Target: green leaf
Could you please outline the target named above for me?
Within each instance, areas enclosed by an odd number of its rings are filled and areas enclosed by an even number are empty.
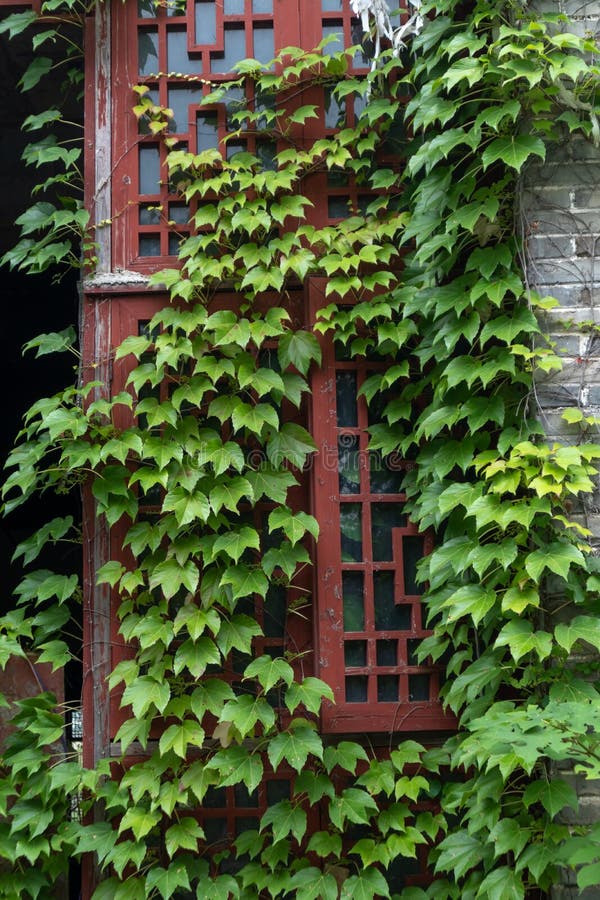
[[[309,712],[316,714],[320,711],[323,699],[327,699],[333,702],[334,698],[333,692],[329,685],[319,679],[309,676],[301,682],[296,682],[289,684],[288,689],[285,694],[285,703],[291,714],[301,705]]]
[[[389,888],[383,874],[373,866],[369,866],[358,875],[354,875],[345,880],[342,885],[341,894],[341,900],[372,900],[377,897],[390,898]]]
[[[314,867],[310,867],[301,869],[293,875],[289,885],[291,889],[295,889],[295,894],[296,900],[338,900],[339,895],[337,882],[335,878],[332,874],[324,872]]]
[[[131,684],[127,686],[124,692],[121,705],[125,706],[131,704],[134,716],[140,719],[153,705],[160,713],[164,710],[170,698],[170,685],[166,682],[159,682],[147,675],[142,675]]]
[[[260,545],[258,532],[255,529],[248,526],[242,526],[239,530],[227,533],[218,537],[213,546],[213,551],[215,554],[222,551],[226,553],[237,564],[240,558],[246,550],[250,548],[258,550]]]
[[[540,780],[528,785],[523,795],[523,802],[527,808],[534,803],[540,803],[553,818],[566,807],[578,810],[578,798],[574,788],[561,779],[554,780]]]
[[[269,742],[267,753],[271,764],[274,770],[278,768],[282,761],[285,760],[299,773],[304,767],[310,754],[322,760],[323,752],[323,745],[320,737],[311,727],[301,725],[277,735]]]
[[[256,659],[246,667],[244,674],[244,679],[256,678],[266,694],[273,686],[282,680],[289,687],[294,677],[294,672],[292,668],[285,660],[264,655]]]
[[[459,831],[447,836],[439,845],[440,852],[435,867],[435,872],[448,872],[453,873],[453,877],[460,878],[472,868],[481,864],[483,853],[483,847],[480,840],[464,831]]]
[[[368,824],[371,818],[378,810],[377,804],[370,794],[363,790],[356,788],[345,788],[340,795],[332,800],[330,804],[330,818],[333,825],[343,832],[346,823],[351,822],[357,824]]]
[[[600,650],[600,622],[597,618],[589,616],[578,616],[570,620],[569,624],[559,624],[555,629],[554,635],[557,642],[569,652],[577,641],[583,641]]]
[[[524,900],[526,894],[525,887],[519,874],[507,866],[503,866],[489,873],[484,879],[479,888],[478,895],[487,900]]]
[[[321,349],[317,339],[311,332],[299,330],[294,332],[289,332],[280,338],[278,346],[278,355],[281,367],[285,369],[290,365],[294,366],[302,375],[306,375],[312,361],[321,364]]]
[[[287,461],[297,468],[302,468],[308,455],[317,450],[316,444],[308,431],[296,423],[284,423],[276,434],[271,437],[266,447],[268,459],[275,468],[281,468]]]
[[[525,562],[525,567],[528,573],[535,582],[539,583],[545,568],[565,579],[568,577],[571,564],[583,566],[586,562],[583,553],[573,545],[562,541],[554,541],[542,549],[534,551],[527,556]]]
[[[534,154],[544,160],[546,151],[543,141],[537,136],[523,134],[504,137],[494,139],[481,155],[481,159],[484,171],[492,164],[498,160],[510,167],[520,171],[526,161]]]
[[[150,869],[146,877],[146,896],[152,896],[154,891],[158,891],[163,900],[169,900],[178,889],[187,890],[191,889],[187,868],[185,861],[174,860],[166,869],[159,865],[154,864]]]
[[[306,811],[300,806],[294,805],[290,800],[282,800],[267,809],[261,819],[260,831],[264,830],[267,826],[272,825],[273,842],[277,842],[286,838],[289,833],[298,841],[300,842],[306,832],[307,822]]]

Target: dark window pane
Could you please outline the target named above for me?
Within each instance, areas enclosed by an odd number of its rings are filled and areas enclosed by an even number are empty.
[[[139,208],[139,225],[151,225],[160,223],[161,219],[162,210],[154,205],[142,204]]]
[[[160,190],[159,182],[160,178],[160,159],[158,147],[152,146],[141,146],[139,149],[139,194],[157,194]]]
[[[205,818],[202,824],[205,833],[207,845],[210,845],[220,843],[227,839],[227,820],[223,818]]]
[[[216,42],[216,5],[215,0],[196,0],[195,7],[195,41],[197,45],[214,45]]]
[[[400,493],[404,474],[404,470],[401,466],[400,458],[395,454],[382,458],[380,453],[376,452],[370,454],[370,488],[372,493]]]
[[[199,153],[206,150],[218,148],[218,137],[217,116],[216,112],[197,113],[197,152]]]
[[[426,701],[430,699],[430,675],[421,674],[419,675],[409,675],[408,679],[409,685],[409,701]]]
[[[232,131],[238,129],[243,124],[240,120],[240,113],[247,109],[247,102],[244,90],[240,87],[233,87],[226,91],[223,101],[226,112],[226,125],[227,129]]]
[[[422,536],[414,535],[409,535],[402,538],[403,554],[404,586],[407,595],[420,595],[423,591],[422,585],[418,584],[416,580],[417,570],[417,563],[423,558],[424,542]]]
[[[229,141],[226,145],[226,158],[229,160],[233,158],[237,153],[246,152],[247,149],[247,145],[245,141]]]
[[[406,516],[403,512],[403,504],[393,503],[375,503],[371,504],[372,527],[372,541],[373,559],[377,561],[392,561],[393,557],[392,538],[392,528],[406,526]]]
[[[224,15],[244,15],[244,10],[245,0],[224,0]]]
[[[140,29],[138,35],[138,71],[140,75],[147,75],[159,72],[158,53],[158,30],[154,29]]]
[[[353,494],[360,493],[360,480],[359,461],[360,457],[359,446],[360,440],[358,435],[345,434],[338,436],[338,456],[339,490],[341,494]]]
[[[138,16],[141,18],[151,18],[156,17],[156,4],[155,0],[138,0]]]
[[[226,788],[209,787],[202,802],[202,806],[209,808],[223,808],[227,806]]]
[[[356,427],[358,423],[357,394],[357,383],[356,372],[344,370],[336,372],[336,397],[337,423],[338,427]]]
[[[259,825],[259,819],[256,817],[238,817],[235,821],[235,832],[236,836],[248,831],[254,830],[258,831]]]
[[[151,134],[148,117],[144,116],[138,119],[138,134]],[[155,105],[159,105],[159,92],[157,88],[152,88],[145,94],[145,98],[151,101]]]
[[[181,243],[184,238],[180,235],[172,233],[170,233],[168,237],[168,255],[174,256],[178,255]]]
[[[180,28],[169,28],[167,31],[167,64],[169,72],[185,74],[200,73],[202,70],[202,62],[200,58],[193,58],[188,54],[187,35],[187,30]]]
[[[287,602],[287,592],[285,586],[272,583],[269,587],[264,605],[264,610],[263,614],[264,622],[263,628],[265,637],[284,637]]]
[[[211,71],[216,74],[223,74],[231,72],[236,63],[246,58],[245,32],[243,28],[224,28],[224,52],[214,55],[211,60]]]
[[[333,37],[334,38],[323,50],[324,54],[331,55],[344,50],[343,23],[340,19],[332,21],[323,22],[322,33],[323,38]]]
[[[384,666],[393,666],[397,665],[397,640],[377,640],[376,645],[377,665]]]
[[[278,802],[290,798],[290,782],[286,779],[273,779],[266,782],[267,801],[269,806],[273,805]]]
[[[169,122],[169,131],[179,133],[187,133],[194,122],[189,110],[189,104],[201,102],[201,92],[197,89],[179,86],[174,86],[169,88],[168,93],[168,105],[173,111],[173,117]]]
[[[349,183],[349,177],[344,171],[332,169],[327,174],[327,183],[328,187],[346,187]],[[343,359],[349,357],[347,352],[345,357],[336,355],[336,359]],[[341,345],[337,344],[336,349]]]
[[[190,213],[188,205],[184,203],[169,203],[169,220],[178,224],[188,224]]]
[[[344,128],[346,121],[346,106],[344,100],[340,100],[336,97],[331,88],[326,88],[324,98],[325,123],[325,127],[331,129]],[[332,185],[328,176],[328,184]]]
[[[362,572],[342,572],[342,579],[343,604],[344,620],[344,630],[348,632],[363,631],[365,618],[364,613],[364,577]]]
[[[277,151],[277,146],[275,142],[265,141],[261,141],[256,143],[256,155],[260,161],[264,170],[275,171],[277,167],[276,157]]]
[[[360,503],[345,503],[340,506],[340,522],[341,540],[342,562],[361,562],[363,558],[362,543],[362,507]]]
[[[407,640],[407,665],[414,666],[419,665],[419,661],[417,655],[418,649],[421,642],[421,638],[411,638]]]
[[[353,703],[366,702],[368,697],[368,676],[361,675],[359,676],[347,676],[345,679],[345,698],[347,703]]]
[[[256,789],[250,794],[245,784],[237,784],[234,789],[235,805],[244,808],[255,808],[259,805],[258,793],[258,789]]]
[[[349,214],[350,197],[345,195],[343,196],[328,196],[328,218],[347,218]]]
[[[367,641],[346,641],[344,645],[344,655],[346,667],[362,667],[367,665]]]
[[[377,677],[377,698],[379,702],[396,702],[398,699],[398,677],[394,675],[383,675]]]
[[[139,239],[139,256],[142,257],[161,256],[161,252],[160,235],[150,235],[142,234]]]
[[[253,29],[254,47],[254,58],[263,63],[271,62],[275,54],[274,43],[274,31],[272,25],[255,25]]]
[[[394,600],[394,572],[383,571],[373,573],[375,618],[375,626],[377,630],[384,631],[390,630],[405,631],[410,631],[412,627],[412,607],[408,604],[395,605]]]

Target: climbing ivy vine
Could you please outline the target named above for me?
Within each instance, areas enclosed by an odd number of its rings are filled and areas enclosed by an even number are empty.
[[[124,759],[103,760],[93,772],[49,750],[65,727],[50,695],[20,702],[0,772],[0,894],[48,898],[71,857],[92,854],[103,876],[94,898],[240,897],[357,898],[390,897],[387,870],[427,847],[433,883],[401,890],[400,898],[522,898],[535,888],[547,890],[574,865],[580,887],[600,883],[600,830],[562,825],[555,815],[578,800],[557,769],[569,759],[588,778],[599,774],[597,666],[572,648],[600,647],[598,564],[574,508],[594,487],[599,445],[547,443],[534,415],[532,384],[561,365],[541,334],[535,313],[554,304],[526,289],[513,222],[517,178],[529,161],[544,158],[548,142],[570,136],[595,139],[596,45],[572,32],[563,16],[540,16],[520,2],[438,2],[423,5],[424,28],[400,57],[383,49],[373,72],[356,78],[348,65],[352,51],[330,55],[287,48],[273,70],[242,61],[237,83],[265,102],[240,106],[234,114],[239,129],[276,136],[282,147],[271,172],[252,154],[191,153],[172,147],[168,162],[187,201],[199,201],[192,235],[181,242],[178,266],[151,276],[171,296],[142,335],[129,337],[115,353],[133,362],[125,391],[97,400],[95,383],[78,385],[32,406],[10,459],[3,493],[7,511],[48,490],[88,489],[109,526],[125,523],[126,560],[110,560],[97,574],[119,599],[119,632],[133,652],[112,671],[109,685],[121,693],[125,719],[117,736]],[[435,550],[419,565],[432,632],[420,653],[447,666],[442,698],[459,722],[456,734],[437,747],[390,735],[390,753],[380,757],[358,740],[322,740],[315,721],[329,686],[303,674],[299,659],[251,655],[261,627],[247,611],[249,597],[265,599],[273,581],[292,585],[319,530],[309,510],[291,511],[290,494],[315,447],[309,431],[282,416],[283,399],[298,409],[310,391],[310,370],[321,363],[317,332],[341,343],[352,358],[373,351],[402,363],[368,381],[369,404],[394,389],[380,423],[370,429],[372,449],[412,459],[404,484],[413,521],[436,532]],[[25,575],[14,610],[1,620],[2,662],[31,648],[59,667],[69,658],[67,601],[77,595],[77,578],[34,570]],[[258,831],[243,832],[228,849],[211,856],[197,812],[212,787],[242,786],[252,793],[267,769],[291,776],[292,794],[266,808]],[[313,225],[305,185],[323,170],[344,174],[374,194],[369,207],[325,228]],[[355,123],[307,144],[298,137],[316,108],[296,102],[303,89],[327,88],[337,100],[365,98]],[[326,297],[314,328],[292,323],[287,293],[313,275],[327,275]],[[69,537],[74,523],[56,518],[21,545],[16,554],[32,566],[44,545]],[[142,85],[132,95],[132,106],[166,142],[169,111],[154,106]],[[216,673],[234,648],[246,655],[242,677],[254,690],[237,695]],[[39,204],[21,222],[25,230],[62,227],[54,212],[42,222]],[[7,260],[28,270],[40,269],[38,251],[24,247]],[[267,528],[261,532],[250,512],[267,504]],[[277,367],[261,365],[261,349],[277,352]],[[224,286],[240,300],[225,308],[218,295]],[[42,349],[65,343],[65,335],[40,338]],[[124,763],[135,741],[148,753]],[[311,809],[319,805],[320,829],[309,828]],[[130,410],[129,425],[117,428],[121,408]],[[84,817],[68,815],[78,795]],[[204,102],[223,100],[219,86]],[[10,17],[14,31],[30,23]]]

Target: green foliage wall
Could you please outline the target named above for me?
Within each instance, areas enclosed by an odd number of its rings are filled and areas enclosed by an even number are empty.
[[[279,101],[274,111],[240,109],[239,124],[291,141],[268,174],[251,154],[171,152],[169,167],[185,175],[185,197],[206,200],[194,218],[198,232],[181,245],[180,267],[152,276],[172,294],[143,336],[126,339],[115,357],[136,356],[127,391],[109,400],[92,400],[93,383],[38,401],[29,412],[9,463],[4,495],[7,512],[39,492],[89,486],[108,525],[130,520],[125,541],[138,562],[110,561],[97,575],[119,595],[119,633],[136,651],[110,674],[129,715],[118,735],[124,757],[133,741],[146,745],[154,725],[160,735],[145,759],[123,766],[104,760],[91,772],[47,749],[62,733],[63,721],[49,696],[20,703],[1,771],[0,894],[49,898],[70,857],[93,854],[105,876],[94,898],[390,897],[387,872],[426,847],[434,881],[430,886],[402,888],[400,898],[521,898],[536,887],[547,891],[565,869],[579,864],[578,885],[600,884],[600,830],[562,826],[555,815],[578,802],[570,786],[555,775],[555,764],[572,759],[584,777],[598,776],[599,759],[596,665],[568,659],[574,646],[600,647],[597,562],[589,551],[588,534],[569,513],[578,498],[593,491],[600,446],[547,444],[534,417],[532,379],[561,365],[540,337],[535,312],[553,304],[526,291],[513,224],[516,179],[530,158],[544,158],[546,142],[594,132],[597,79],[593,41],[575,36],[562,16],[536,17],[520,2],[428,3],[425,28],[399,59],[384,51],[374,72],[361,79],[349,73],[347,56],[287,50],[276,73],[242,62],[239,75]],[[305,539],[319,530],[309,510],[294,514],[287,505],[294,474],[315,448],[310,433],[279,418],[284,394],[299,406],[321,357],[311,329],[291,327],[285,291],[321,273],[328,277],[327,300],[315,327],[359,356],[371,349],[405,361],[370,384],[367,401],[393,387],[381,424],[371,428],[372,448],[412,458],[405,485],[414,522],[437,531],[436,548],[419,567],[434,631],[420,652],[447,665],[443,700],[459,719],[458,733],[435,750],[392,734],[389,757],[378,759],[367,742],[322,740],[313,718],[330,689],[316,678],[299,678],[290,658],[249,661],[243,676],[258,685],[255,694],[239,696],[206,669],[225,660],[233,645],[249,650],[260,626],[238,609],[247,596],[265,597],[273,577],[290,582],[308,559]],[[59,666],[68,658],[69,601],[78,596],[77,578],[32,570],[21,585],[15,609],[1,620],[2,663],[32,647]],[[274,772],[294,772],[292,795],[268,807],[257,832],[244,833],[211,863],[196,812],[211,787],[261,784],[267,762]],[[320,229],[312,224],[302,185],[322,169],[344,172],[380,195],[364,213]],[[299,148],[291,143],[295,127],[315,114],[310,104],[286,113],[288,98],[315,84],[368,100],[355,125]],[[34,271],[49,265],[48,242],[63,220],[38,208],[23,219],[26,241],[7,261]],[[54,519],[16,552],[32,567],[43,545],[69,537],[73,523]],[[263,553],[257,528],[238,522],[240,505],[252,508],[266,500],[272,505],[268,523],[274,545]],[[382,169],[377,150],[398,125],[404,132],[396,163]],[[168,113],[153,106],[142,89],[133,103],[161,135]],[[270,466],[256,472],[239,451],[242,442],[261,448]],[[276,341],[280,373],[260,367],[256,351]],[[225,283],[243,298],[236,309],[220,310],[214,296]],[[160,489],[161,514],[150,521],[140,514],[140,500]],[[266,694],[279,688],[290,720],[277,718]],[[142,397],[167,379],[179,385],[168,398]],[[309,835],[307,810],[319,804],[320,830]],[[123,406],[132,410],[131,425],[116,428],[115,413]],[[67,814],[76,795],[90,818],[79,820]],[[42,353],[69,337],[52,335],[35,342]],[[23,87],[32,89],[43,73],[37,60]],[[573,612],[566,624],[556,613],[555,596]],[[13,31],[29,23],[12,16]]]

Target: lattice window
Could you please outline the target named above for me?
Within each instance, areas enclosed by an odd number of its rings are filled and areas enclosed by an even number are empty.
[[[325,731],[386,731],[449,727],[438,700],[441,672],[438,666],[419,663],[417,653],[420,641],[428,634],[421,602],[422,587],[417,580],[417,563],[432,548],[432,536],[421,534],[407,516],[401,482],[407,463],[393,455],[385,458],[368,450],[369,427],[379,421],[382,411],[373,401],[368,407],[361,391],[368,378],[390,366],[390,361],[377,358],[348,359],[324,339],[322,366],[313,377],[313,433],[318,447],[314,475],[314,512],[321,529],[316,558],[318,659],[320,676],[333,687],[337,706],[327,706],[322,717]]]

